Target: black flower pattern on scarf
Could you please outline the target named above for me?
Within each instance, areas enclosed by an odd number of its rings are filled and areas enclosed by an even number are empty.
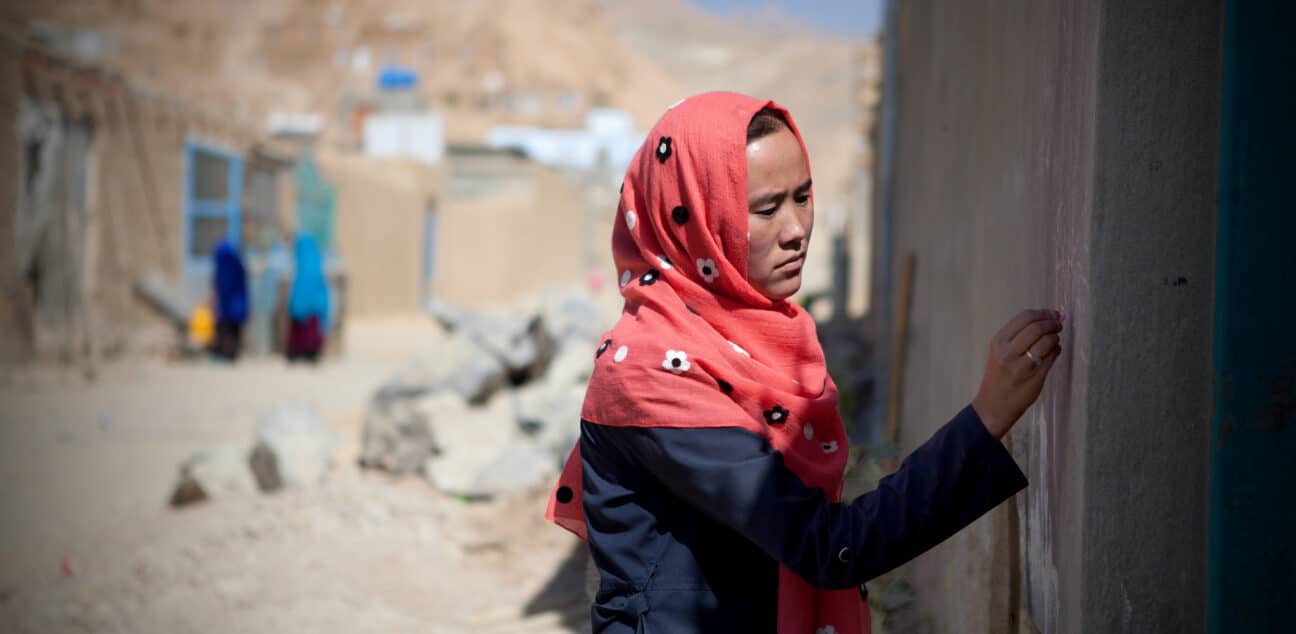
[[[672,138],[663,136],[659,140],[656,150],[656,156],[660,163],[665,163],[672,153]]]
[[[601,357],[602,354],[604,354],[611,344],[613,340],[609,339],[605,339],[602,343],[597,350],[596,354],[596,358]]]
[[[672,211],[672,218],[678,225],[683,225],[689,221],[690,213],[687,207],[681,205],[675,207]]]
[[[574,494],[573,490],[567,486],[560,486],[556,492],[556,498],[559,503],[566,504],[572,501]]]
[[[767,423],[774,425],[786,422],[789,411],[779,405],[775,405],[773,408],[764,411],[764,417]]]
[[[720,390],[727,395],[732,393],[734,388],[731,384],[726,381],[721,379],[717,379],[717,383]]]
[[[655,269],[651,269],[640,276],[639,281],[641,286],[649,286],[655,283],[660,278],[660,273]]]

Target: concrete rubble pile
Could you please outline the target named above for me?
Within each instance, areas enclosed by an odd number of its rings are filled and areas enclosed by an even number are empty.
[[[471,310],[434,302],[429,311],[449,332],[446,341],[433,353],[416,358],[377,390],[371,400],[362,431],[360,465],[398,475],[418,474],[445,492],[469,498],[481,498],[537,487],[553,480],[579,434],[580,409],[593,364],[597,340],[606,325],[598,306],[585,294],[574,291],[550,291],[537,301],[509,309]]]

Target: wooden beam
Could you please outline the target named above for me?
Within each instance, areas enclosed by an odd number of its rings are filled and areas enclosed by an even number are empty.
[[[887,406],[887,418],[886,441],[898,450],[898,426],[904,366],[910,300],[915,262],[915,254],[909,253],[904,256],[896,306],[897,316],[893,333],[889,374],[889,386]],[[892,456],[886,459],[885,467],[888,472],[895,469],[896,457]]]

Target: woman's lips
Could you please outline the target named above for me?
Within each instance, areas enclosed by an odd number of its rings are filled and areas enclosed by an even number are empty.
[[[803,253],[793,258],[782,263],[775,267],[775,271],[786,272],[794,272],[799,271],[806,255]]]

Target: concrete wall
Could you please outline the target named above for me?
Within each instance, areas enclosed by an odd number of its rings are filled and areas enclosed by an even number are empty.
[[[1217,142],[1220,8],[1216,2],[911,1],[900,4],[895,36],[898,69],[893,190],[893,272],[906,252],[917,255],[901,407],[901,446],[907,453],[975,396],[991,335],[1022,307],[1059,307],[1070,315],[1064,351],[1042,395],[1009,437],[1009,445],[1032,481],[1029,490],[912,564],[909,569],[934,632],[1013,632],[1016,617],[1043,632],[1202,632],[1205,613],[1205,443],[1210,411],[1209,388],[1212,249]]]
[[[499,193],[448,200],[443,207],[433,294],[435,298],[454,303],[479,306],[509,304],[535,291],[553,287],[580,285],[591,270],[602,270],[610,280],[613,274],[610,261],[611,207],[603,207],[601,216],[607,221],[597,226],[589,221],[590,213],[585,186],[554,170],[539,166],[527,168],[531,175],[529,185],[509,188]],[[587,261],[588,247],[593,242],[603,247],[596,252],[607,262],[606,266],[591,269]]]
[[[423,255],[424,214],[435,201],[439,185],[437,169],[406,160],[372,158],[354,154],[347,155],[323,154],[319,158],[324,178],[337,189],[337,249],[347,272],[346,310],[354,316],[419,312],[420,308]]]
[[[596,242],[610,280],[611,272],[609,241],[613,204],[600,210],[606,222],[590,224],[586,187],[559,172],[528,161],[501,160],[490,177],[478,165],[476,186],[456,182],[454,157],[443,167],[430,167],[407,161],[328,153],[319,158],[326,179],[337,188],[339,253],[347,271],[347,310],[356,316],[419,312],[423,295],[424,219],[429,210],[437,215],[433,275],[427,297],[466,306],[507,305],[549,287],[581,285],[592,267],[588,264],[589,243]]]
[[[1093,340],[1085,471],[1087,495],[1083,543],[1087,570],[1083,591],[1083,632],[1204,632],[1206,585],[1208,432],[1213,407],[1211,386],[1214,253],[1217,206],[1223,2],[1111,2],[1103,6],[1094,195],[1091,247]]]

